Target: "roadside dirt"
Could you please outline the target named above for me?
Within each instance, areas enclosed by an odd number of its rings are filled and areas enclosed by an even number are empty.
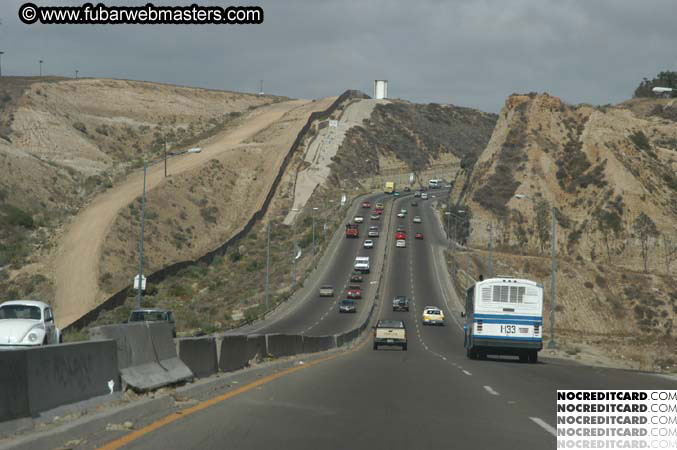
[[[143,179],[143,172],[139,171],[130,176],[122,183],[101,195],[75,217],[60,240],[53,262],[56,289],[55,306],[59,326],[63,327],[71,323],[98,304],[102,295],[98,286],[99,265],[102,244],[120,210],[136,199],[142,193]],[[254,111],[240,125],[203,147],[202,153],[182,155],[171,160],[171,173],[175,175],[197,168],[211,160],[221,156],[267,128],[291,110],[309,103],[307,100],[294,100],[263,107]],[[147,191],[154,190],[163,180],[164,169],[161,164],[148,168],[147,177]],[[285,132],[292,133],[299,131],[290,129]]]

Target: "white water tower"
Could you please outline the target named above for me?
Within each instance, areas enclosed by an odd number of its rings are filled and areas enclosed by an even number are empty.
[[[387,91],[388,87],[388,80],[375,80],[374,83],[374,98],[377,99],[384,99],[388,98],[388,95]]]

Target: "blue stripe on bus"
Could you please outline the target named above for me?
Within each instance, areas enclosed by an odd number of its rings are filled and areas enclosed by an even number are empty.
[[[542,319],[521,320],[507,319],[479,319],[475,318],[474,321],[476,323],[480,321],[484,324],[505,324],[526,325],[530,325],[534,324],[542,325]]]
[[[535,341],[533,342],[542,341],[542,337],[528,337],[508,336],[510,335],[502,336],[494,336],[478,334],[474,334],[472,337],[474,341],[474,339],[483,339],[506,340],[532,341]]]
[[[518,320],[533,320],[535,319],[542,320],[542,315],[534,316],[515,315],[507,314],[483,314],[475,313],[474,316],[475,318],[486,319],[506,319],[508,318]]]

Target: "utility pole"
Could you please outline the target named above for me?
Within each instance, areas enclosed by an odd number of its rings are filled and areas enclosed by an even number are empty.
[[[2,76],[1,63],[1,58],[4,53],[4,51],[0,51],[0,77]]]
[[[75,78],[78,79],[79,70],[76,69],[75,72]]]
[[[317,207],[313,207],[312,210],[312,236],[313,252],[313,256],[315,256],[316,252],[315,230],[315,213],[318,209]]]
[[[39,61],[39,75],[41,78],[42,74],[42,67],[43,61],[41,58]]]
[[[556,250],[555,221],[555,207],[553,206],[551,210],[552,218],[552,241],[551,284],[550,313],[550,340],[548,346],[549,349],[556,349],[555,336],[555,283],[556,263],[555,254]]]
[[[292,223],[292,272],[291,277],[292,281],[292,285],[296,283],[296,237],[295,232],[296,216],[295,214]],[[295,213],[299,212],[299,208],[292,208],[291,212]]]
[[[270,265],[270,249],[271,227],[270,219],[268,220],[267,241],[267,245],[266,268],[266,276],[265,295],[265,299],[266,311],[270,310],[269,309],[269,301],[270,291],[269,287]]]
[[[165,137],[164,144],[164,176],[166,179],[167,175],[167,142]]]
[[[489,236],[489,272],[488,276],[493,278],[493,223],[494,222],[490,221],[488,226]]]
[[[142,285],[143,273],[144,242],[145,197],[146,197],[146,181],[147,165],[145,161],[144,162],[143,194],[142,196],[141,219],[141,227],[140,246],[139,261],[138,280],[137,299],[138,307],[141,308]]]

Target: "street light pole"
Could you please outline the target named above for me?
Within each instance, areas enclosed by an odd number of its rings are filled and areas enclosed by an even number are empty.
[[[42,74],[42,67],[43,61],[41,58],[39,61],[39,75],[41,78]]]
[[[550,339],[548,345],[548,349],[555,349],[557,348],[555,340],[555,308],[556,298],[555,294],[556,268],[556,240],[555,209],[554,205],[551,207],[552,233],[551,260],[551,285],[550,308]],[[524,194],[518,194],[514,196],[519,199],[525,198],[532,201],[535,205],[536,203],[534,199]]]
[[[141,225],[140,248],[139,259],[138,280],[137,299],[138,307],[141,308],[141,304],[143,271],[144,243],[144,235],[145,213],[146,182],[147,165],[144,160],[144,167],[143,190],[141,210]]]
[[[75,78],[78,79],[79,70],[76,69],[75,72]]]
[[[265,299],[266,311],[270,310],[269,309],[269,297],[270,291],[269,287],[270,265],[270,249],[271,227],[270,219],[268,220],[267,241],[267,245],[266,268],[266,276],[265,295]]]
[[[166,179],[167,175],[167,142],[165,138],[164,145],[164,176]]]
[[[0,77],[2,76],[1,65],[1,58],[4,53],[4,51],[0,51]]]
[[[489,235],[489,276],[493,278],[493,271],[494,273],[493,266],[493,223],[491,220],[488,227]]]
[[[316,252],[315,232],[315,213],[318,209],[317,207],[313,207],[312,210],[312,234],[313,252],[313,256],[315,256]]]
[[[296,240],[295,231],[296,217],[294,214],[294,218],[292,222],[292,286],[296,281]],[[292,208],[291,211],[295,213],[299,212],[299,208]]]

